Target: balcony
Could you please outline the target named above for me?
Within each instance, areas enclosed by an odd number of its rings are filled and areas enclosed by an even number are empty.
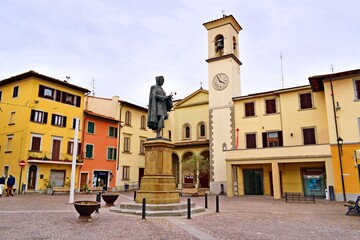
[[[52,159],[52,152],[40,151],[29,151],[28,158],[28,163],[39,163],[52,164],[56,164],[71,165],[72,163],[72,154],[60,154],[59,159]],[[77,155],[76,164],[77,165],[83,165],[83,160],[81,155]]]
[[[272,160],[282,162],[280,161],[289,162],[293,161],[298,162],[304,162],[313,161],[316,159],[323,159],[319,161],[325,161],[325,158],[331,158],[331,152],[329,144],[321,144],[317,145],[306,145],[278,147],[247,149],[230,150],[226,151],[225,156],[226,161],[229,162],[236,161],[240,162],[253,161],[260,163],[267,163]]]

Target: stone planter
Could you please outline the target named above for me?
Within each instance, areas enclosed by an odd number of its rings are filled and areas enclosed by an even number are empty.
[[[53,188],[52,187],[48,187],[47,189],[46,187],[46,194],[50,195],[53,194]]]
[[[75,203],[74,201],[74,206],[79,215],[78,221],[86,221],[84,222],[92,221],[92,219],[91,214],[99,207],[100,203],[96,201],[76,201]]]
[[[114,206],[114,202],[118,199],[119,195],[120,194],[104,193],[106,194],[102,194],[102,197],[106,204],[106,206]]]

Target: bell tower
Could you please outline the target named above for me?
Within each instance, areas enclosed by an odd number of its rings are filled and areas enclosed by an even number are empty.
[[[233,97],[240,96],[240,69],[241,63],[239,59],[239,46],[238,35],[242,28],[232,15],[227,16],[223,14],[223,17],[203,24],[208,33],[208,57],[207,61],[208,65],[209,106],[210,128],[210,191],[214,193],[219,193],[226,188],[226,175],[225,150],[231,150],[235,145],[235,126]]]

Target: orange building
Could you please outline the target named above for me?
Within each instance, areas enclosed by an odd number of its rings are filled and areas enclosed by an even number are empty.
[[[90,189],[94,187],[103,187],[104,190],[110,190],[115,187],[116,181],[116,172],[118,141],[118,129],[119,121],[113,118],[86,110],[84,111],[83,140],[84,165],[80,168],[80,187],[82,191],[86,186]]]

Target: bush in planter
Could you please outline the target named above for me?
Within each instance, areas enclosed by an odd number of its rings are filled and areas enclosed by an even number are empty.
[[[50,179],[42,179],[44,180],[47,194],[52,194],[53,188],[55,185],[55,181],[54,181]]]

